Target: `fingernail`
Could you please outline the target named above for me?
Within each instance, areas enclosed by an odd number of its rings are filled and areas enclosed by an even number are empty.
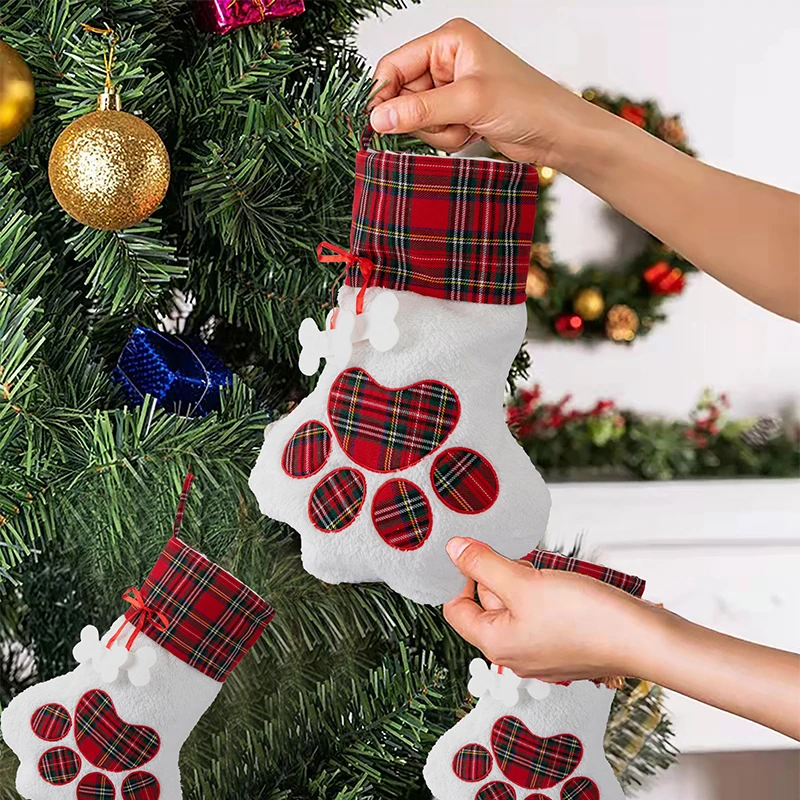
[[[454,537],[449,540],[446,546],[447,553],[451,559],[455,562],[469,545],[470,540],[458,537]]]
[[[373,128],[379,132],[389,132],[395,129],[398,124],[398,117],[397,113],[393,108],[380,105],[372,110],[371,115],[371,123]]]

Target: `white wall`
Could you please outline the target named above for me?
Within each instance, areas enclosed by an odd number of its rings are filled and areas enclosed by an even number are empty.
[[[800,5],[794,0],[633,0],[610,2],[599,0],[424,0],[421,5],[363,25],[358,44],[373,65],[382,54],[458,15],[471,19],[537,67],[574,89],[594,85],[642,98],[655,97],[667,112],[681,112],[692,143],[706,161],[725,169],[800,192],[798,53],[800,49]],[[800,393],[800,326],[761,310],[706,276],[694,275],[684,295],[668,303],[669,320],[631,347],[533,342],[534,379],[542,383],[548,397],[571,391],[581,405],[606,395],[639,410],[678,415],[687,413],[704,386],[730,391],[737,414],[769,413],[796,404]],[[618,244],[610,234],[603,205],[580,187],[561,176],[556,190],[561,203],[552,224],[556,254],[569,263],[610,256]]]

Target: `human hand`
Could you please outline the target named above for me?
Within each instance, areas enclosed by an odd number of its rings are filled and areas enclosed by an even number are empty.
[[[521,677],[534,677],[549,681],[561,681],[621,675],[638,674],[635,656],[639,646],[637,631],[641,631],[643,618],[654,607],[602,582],[576,573],[534,569],[530,563],[509,561],[483,543],[468,538],[453,538],[447,545],[448,554],[468,580],[462,595],[444,606],[444,616],[461,636],[476,646],[494,663],[508,667]],[[480,604],[474,600],[476,585]]]
[[[454,19],[438,29],[403,46],[383,57],[377,65],[375,79],[378,90],[372,101],[371,123],[378,133],[414,133],[435,147],[448,151],[458,150],[474,137],[481,136],[495,149],[515,161],[540,163],[564,171],[575,149],[571,143],[600,111],[527,64],[475,25],[463,19]]]

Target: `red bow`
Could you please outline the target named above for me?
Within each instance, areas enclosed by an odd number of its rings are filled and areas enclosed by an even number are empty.
[[[356,314],[363,313],[364,297],[375,266],[371,260],[363,256],[356,255],[328,242],[321,242],[317,248],[317,258],[322,263],[345,263],[345,273],[352,265],[357,265],[362,275],[362,285],[356,298]],[[333,252],[324,253],[324,248]]]
[[[136,639],[148,622],[160,632],[165,632],[169,624],[168,619],[160,612],[154,610],[145,605],[143,598],[139,590],[135,587],[131,587],[122,594],[122,599],[130,604],[135,613],[134,619],[131,623],[135,628],[125,647],[130,651]],[[105,646],[109,649],[120,635],[128,622],[127,618]]]

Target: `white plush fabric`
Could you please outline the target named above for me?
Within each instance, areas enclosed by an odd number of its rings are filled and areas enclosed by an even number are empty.
[[[508,431],[504,413],[504,388],[508,371],[522,341],[526,325],[525,304],[510,306],[445,301],[408,292],[396,292],[400,304],[396,319],[401,334],[398,344],[387,353],[378,352],[366,341],[356,342],[347,363],[327,363],[313,392],[293,412],[267,429],[264,445],[249,481],[264,514],[289,524],[301,534],[303,564],[308,571],[327,583],[382,581],[415,602],[438,604],[451,600],[463,587],[464,579],[447,556],[444,545],[452,536],[461,535],[483,540],[505,556],[516,559],[533,550],[545,532],[550,506],[549,492],[527,456]],[[372,473],[352,463],[333,436],[332,454],[326,466],[316,475],[301,479],[290,477],[282,469],[283,450],[297,429],[308,420],[319,420],[331,429],[327,409],[328,392],[338,375],[347,367],[363,367],[379,384],[397,389],[424,380],[440,380],[456,391],[461,405],[460,422],[441,448],[408,469],[393,473]],[[488,459],[498,474],[500,487],[498,499],[490,509],[474,515],[455,513],[440,501],[431,487],[430,468],[437,454],[450,447],[469,447]],[[382,541],[371,520],[372,500],[377,489],[390,478],[406,478],[422,488],[431,506],[434,521],[428,540],[416,550],[400,551]],[[353,466],[366,476],[365,502],[356,521],[338,533],[326,533],[314,528],[308,517],[309,496],[322,478],[337,468]],[[338,301],[344,310],[354,310],[356,289],[341,288]],[[374,298],[387,290],[373,287],[366,291],[365,312]]]
[[[161,747],[156,757],[137,770],[153,774],[161,784],[161,800],[179,800],[182,796],[178,758],[182,745],[203,714],[214,700],[223,685],[186,664],[141,633],[133,644],[132,652],[150,646],[157,654],[157,659],[151,670],[151,681],[144,687],[133,686],[123,671],[112,684],[103,682],[88,661],[72,672],[29,688],[13,700],[3,712],[0,723],[4,740],[20,759],[16,787],[21,796],[27,800],[73,800],[80,779],[90,773],[99,772],[107,776],[115,786],[117,798],[122,798],[121,785],[130,772],[114,773],[95,768],[83,756],[81,769],[75,780],[63,786],[54,786],[44,781],[38,773],[38,763],[42,754],[55,747],[68,747],[80,754],[75,739],[74,712],[81,697],[88,691],[96,689],[105,692],[112,698],[119,715],[126,723],[151,727],[160,735]],[[71,713],[73,723],[68,735],[60,741],[46,742],[36,737],[31,727],[31,717],[38,708],[49,703],[59,703]],[[127,624],[122,638],[125,642],[134,629]],[[125,619],[121,616],[110,630],[115,632]]]
[[[518,703],[511,707],[495,699],[490,692],[485,693],[472,711],[439,739],[429,754],[424,770],[424,778],[429,789],[439,800],[474,800],[482,787],[494,781],[500,781],[514,787],[520,800],[537,793],[553,800],[559,800],[564,781],[549,789],[529,789],[513,784],[498,767],[492,750],[491,731],[496,720],[505,716],[516,716],[538,737],[572,734],[581,740],[584,752],[576,769],[566,780],[581,777],[590,778],[598,787],[600,800],[624,800],[624,795],[604,754],[603,742],[614,691],[587,681],[578,681],[568,686],[552,685],[548,694],[540,699],[534,699],[528,691],[520,691]],[[472,783],[461,780],[453,771],[453,759],[462,746],[473,743],[483,745],[493,756],[492,769],[485,779]]]

